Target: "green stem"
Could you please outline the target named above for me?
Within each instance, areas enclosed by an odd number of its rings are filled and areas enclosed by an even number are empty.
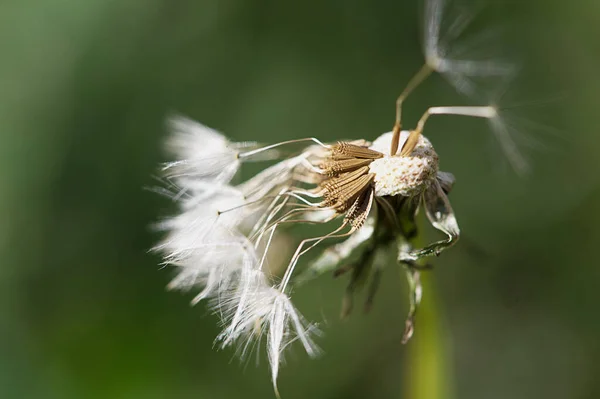
[[[452,376],[446,336],[441,318],[441,307],[435,291],[434,272],[422,272],[421,277],[423,295],[421,303],[416,314],[415,331],[413,338],[407,343],[409,356],[405,387],[407,387],[406,397],[412,399],[445,399],[453,397]]]

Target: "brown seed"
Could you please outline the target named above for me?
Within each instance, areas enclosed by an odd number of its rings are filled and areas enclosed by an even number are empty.
[[[411,131],[409,136],[403,146],[400,155],[402,156],[406,156],[410,155],[415,148],[418,143],[419,138],[420,136],[420,132],[416,130],[412,130],[414,131]]]
[[[354,171],[342,174],[338,177],[331,178],[323,182],[320,186],[325,192],[323,196],[335,196],[342,190],[350,183],[354,180],[363,175],[368,173],[368,167],[364,166]]]
[[[367,218],[371,208],[374,196],[374,191],[372,186],[367,189],[363,191],[359,197],[353,202],[351,206],[346,213],[344,221],[351,224],[353,230],[357,230],[363,225]]]
[[[333,206],[339,213],[342,213],[349,209],[366,188],[370,186],[374,178],[374,174],[369,174],[360,177],[347,186],[344,190],[340,192],[336,202]]]
[[[371,159],[377,159],[383,157],[383,154],[377,151],[371,149],[346,142],[339,142],[331,148],[331,152],[333,160],[342,159],[354,158]]]
[[[372,161],[372,159],[361,159],[356,158],[352,159],[343,160],[335,161],[337,160],[327,161],[320,165],[327,175],[334,176],[345,172],[349,172],[357,169],[361,167],[369,165]]]
[[[394,126],[393,130],[393,134],[390,151],[390,155],[392,156],[396,155],[397,149],[398,151],[399,142],[401,131],[401,127],[400,123],[396,123]]]

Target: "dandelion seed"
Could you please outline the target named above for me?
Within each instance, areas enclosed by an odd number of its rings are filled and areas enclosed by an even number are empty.
[[[426,6],[425,65],[408,83],[396,102],[396,119],[391,132],[385,133],[371,142],[364,139],[325,144],[315,138],[293,140],[266,146],[232,143],[219,133],[183,117],[172,117],[170,124],[173,133],[168,145],[178,159],[165,165],[164,172],[173,185],[172,196],[180,204],[181,214],[158,224],[168,235],[155,249],[163,254],[165,263],[177,267],[179,272],[168,288],[186,290],[193,288],[201,290],[191,302],[208,299],[223,328],[216,341],[223,347],[236,345],[239,356],[246,357],[265,338],[273,385],[277,392],[277,378],[286,347],[298,340],[311,357],[320,352],[312,337],[319,332],[316,325],[305,320],[292,303],[291,296],[295,288],[326,272],[332,271],[335,276],[350,273],[350,279],[343,302],[342,315],[347,317],[353,306],[353,293],[369,280],[365,311],[371,307],[386,265],[391,264],[404,268],[409,285],[409,309],[402,341],[407,342],[415,331],[414,319],[422,294],[419,272],[428,267],[421,262],[427,257],[439,255],[458,241],[460,231],[448,197],[455,180],[453,174],[439,170],[439,157],[430,140],[423,135],[429,117],[443,115],[468,116],[487,120],[500,131],[497,108],[491,105],[471,106],[435,106],[427,109],[413,130],[402,129],[402,104],[417,86],[433,72],[445,73],[461,92],[471,76],[498,76],[508,71],[503,65],[454,58],[441,39],[444,1],[428,0]],[[327,234],[305,237],[285,264],[281,274],[271,275],[267,254],[275,252],[273,236],[285,228],[301,224],[330,226]],[[417,233],[415,214],[423,207],[429,223],[447,237],[421,247],[414,244]],[[277,160],[253,177],[237,185],[231,181],[244,162],[273,160]],[[301,271],[301,258],[324,242],[338,240]],[[519,167],[523,166],[507,133],[499,136],[503,148]],[[460,20],[449,29],[455,36],[464,23]]]
[[[446,17],[451,14],[448,9],[450,5],[447,0],[427,0],[425,4],[424,54],[426,61],[426,68],[441,74],[460,92],[471,96],[481,94],[477,89],[475,79],[483,77],[492,77],[501,82],[512,78],[517,70],[514,64],[493,59],[470,59],[465,56],[467,45],[457,46],[458,39],[469,26],[473,16],[462,11],[455,19],[450,20]],[[484,44],[489,45],[489,38],[483,35],[486,40]]]
[[[176,161],[165,164],[163,170],[166,177],[174,179],[182,186],[188,185],[194,187],[196,182],[200,183],[206,182],[226,184],[230,182],[240,166],[240,162],[237,156],[237,148],[240,146],[230,142],[218,132],[199,123],[181,116],[174,116],[169,119],[169,125],[172,135],[167,143],[167,148],[177,157]]]

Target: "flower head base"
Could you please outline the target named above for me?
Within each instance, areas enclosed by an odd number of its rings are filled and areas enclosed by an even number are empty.
[[[391,132],[381,136],[375,140],[370,148],[382,152],[385,156],[376,160],[369,165],[369,171],[375,174],[375,192],[377,196],[395,196],[399,195],[407,197],[416,195],[424,191],[438,171],[438,156],[429,140],[421,135],[416,146],[408,156],[393,155],[389,154],[393,133]],[[400,138],[401,146],[406,140],[410,133],[402,130]]]

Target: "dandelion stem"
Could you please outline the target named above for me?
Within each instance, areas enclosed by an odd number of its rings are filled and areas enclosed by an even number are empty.
[[[449,364],[449,353],[445,331],[442,325],[440,304],[435,291],[434,273],[426,272],[421,274],[421,280],[424,294],[416,316],[416,332],[408,345],[409,357],[408,361],[409,365],[404,384],[407,388],[406,397],[416,399],[446,399],[454,397],[452,383],[452,371]]]

